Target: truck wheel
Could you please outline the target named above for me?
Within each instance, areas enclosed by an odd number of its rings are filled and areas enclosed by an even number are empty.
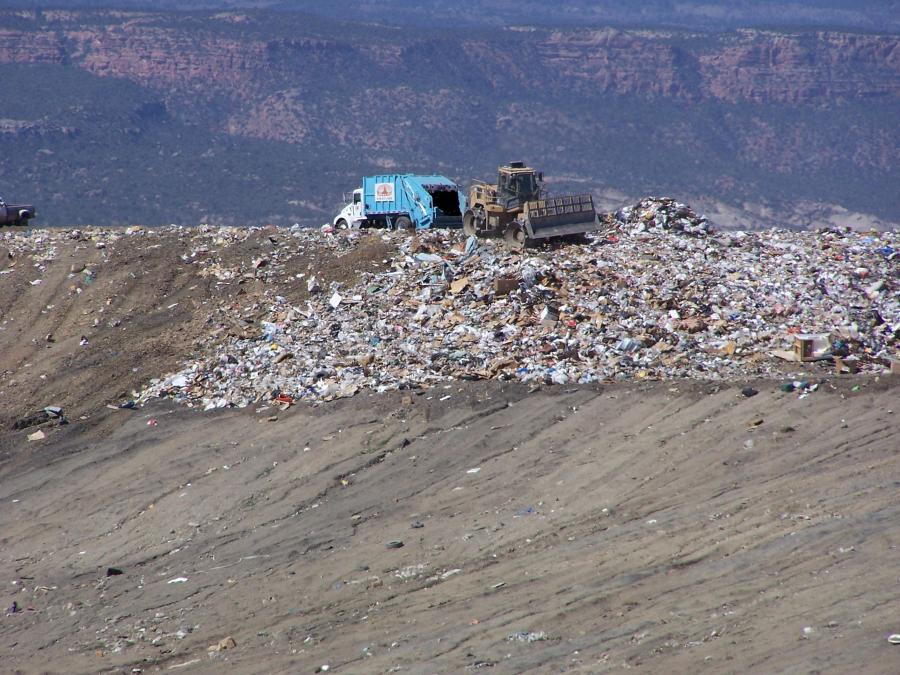
[[[412,232],[415,228],[410,218],[406,216],[400,216],[395,219],[394,224],[396,229],[400,231],[408,232]]]
[[[336,224],[337,228],[342,229],[349,229],[348,222],[344,219],[339,219]]]

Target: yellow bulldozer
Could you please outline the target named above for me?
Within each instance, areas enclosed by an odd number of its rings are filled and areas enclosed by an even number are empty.
[[[542,174],[520,162],[512,162],[498,168],[498,179],[496,185],[478,181],[471,185],[468,192],[467,208],[463,216],[463,229],[466,234],[484,237],[502,237],[509,250],[520,250],[532,241],[583,233],[601,228],[591,194],[555,196],[546,196]]]

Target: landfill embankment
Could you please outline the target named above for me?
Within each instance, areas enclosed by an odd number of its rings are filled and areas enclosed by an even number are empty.
[[[99,437],[76,422],[20,449],[16,461],[0,463],[0,554],[6,614],[0,618],[4,671],[31,672],[351,673],[370,672],[621,672],[898,672],[900,653],[888,638],[900,631],[896,558],[900,535],[897,390],[886,378],[841,379],[802,398],[772,382],[755,382],[758,393],[748,398],[740,385],[686,381],[548,387],[529,394],[529,385],[491,381],[454,383],[413,392],[363,393],[323,405],[296,405],[287,410],[223,409],[202,413],[171,401],[156,401],[143,408],[100,412],[117,423]]]
[[[61,406],[71,421],[93,414],[106,405],[126,401],[153,378],[175,371],[216,342],[257,331],[276,294],[303,300],[306,285],[295,277],[314,269],[325,284],[331,281],[352,282],[366,270],[379,268],[391,249],[380,237],[345,239],[308,233],[296,239],[274,228],[133,228],[0,230],[0,426],[3,430],[45,406]],[[215,266],[227,268],[216,276],[208,268]]]
[[[900,630],[892,609],[896,604],[898,382],[895,370],[900,324],[900,235],[895,232],[711,232],[703,219],[673,200],[648,200],[606,217],[603,230],[581,239],[508,254],[497,241],[469,241],[459,231],[419,233],[212,227],[0,231],[0,567],[6,571],[0,638],[6,667],[15,672],[405,672],[532,671],[765,672],[800,670],[898,672],[900,653],[887,639]],[[812,361],[791,361],[797,343],[809,344]]]
[[[466,240],[459,231],[432,231],[408,238],[398,233],[224,228],[0,232],[0,244],[10,251],[0,275],[3,318],[0,322],[3,424],[39,405],[58,405],[77,415],[103,404],[143,403],[162,396],[205,409],[300,401],[326,401],[370,391],[433,387],[442,382],[485,379],[566,385],[625,380],[709,379],[722,380],[791,376],[806,388],[815,377],[833,374],[836,355],[846,371],[877,375],[895,369],[900,331],[900,236],[896,233],[766,231],[710,233],[703,219],[673,200],[648,200],[608,218],[604,229],[581,240],[508,254],[499,241]],[[821,352],[819,363],[788,362],[798,337],[806,334]]]

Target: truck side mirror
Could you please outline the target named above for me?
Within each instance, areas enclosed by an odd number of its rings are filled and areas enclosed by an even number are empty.
[[[542,170],[541,172],[538,172],[537,177],[537,178],[539,182],[543,182],[544,178]]]

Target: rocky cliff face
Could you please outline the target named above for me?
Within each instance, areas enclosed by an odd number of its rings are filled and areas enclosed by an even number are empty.
[[[8,30],[0,29],[0,63],[41,64],[61,64],[67,61],[67,53],[60,34],[39,29],[31,30]]]
[[[164,15],[110,13],[85,15],[71,12],[54,14],[52,23],[40,14],[18,13],[20,29],[0,31],[0,63],[68,63],[97,75],[124,78],[164,92],[190,92],[201,97],[225,93],[236,99],[270,89],[285,81],[307,85],[309,95],[332,84],[328,77],[347,69],[357,72],[361,80],[389,78],[391,73],[415,73],[422,61],[453,65],[498,89],[523,88],[530,91],[566,89],[590,95],[607,94],[669,97],[689,100],[748,101],[761,103],[818,104],[824,101],[900,99],[900,36],[818,32],[784,34],[751,30],[719,35],[616,30],[508,33],[500,40],[488,34],[481,40],[460,35],[422,37],[406,42],[375,35],[372,42],[312,37],[267,37],[264,30],[252,30],[259,19],[243,18],[248,29],[239,36],[225,30],[239,15],[215,15],[200,27],[162,19]],[[284,18],[302,29],[302,21],[291,16]]]
[[[751,31],[716,36],[613,31],[555,33],[542,41],[538,48],[542,63],[558,72],[560,77],[576,86],[588,85],[598,92],[715,100],[731,102],[743,101],[800,104],[847,99],[866,99],[882,97],[900,97],[900,37],[827,33],[785,34]]]
[[[834,33],[817,33],[794,35],[749,32],[726,42],[719,49],[700,57],[699,62],[705,89],[709,96],[731,102],[746,100],[762,103],[779,102],[799,105],[824,101],[894,99],[900,98],[900,36],[857,35]]]

